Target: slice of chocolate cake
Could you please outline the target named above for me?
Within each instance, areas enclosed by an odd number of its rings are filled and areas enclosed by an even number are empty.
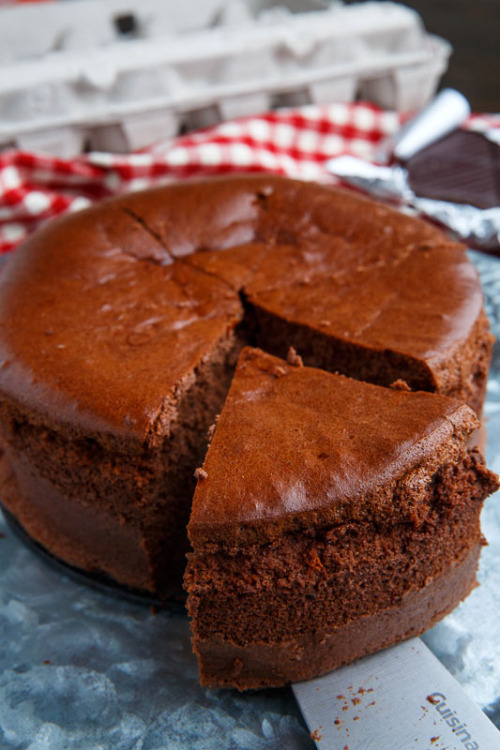
[[[479,422],[469,407],[439,395],[383,388],[304,366],[295,356],[287,362],[251,348],[242,352],[231,388],[198,479],[188,531],[194,551],[189,556],[185,582],[202,684],[214,686],[233,686],[243,689],[283,685],[321,674],[364,655],[424,631],[454,608],[473,588],[482,539],[478,520],[484,498],[498,486],[471,440]]]

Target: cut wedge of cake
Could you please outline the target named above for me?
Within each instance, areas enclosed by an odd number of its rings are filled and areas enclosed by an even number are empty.
[[[477,564],[482,541],[478,518],[484,498],[498,487],[496,477],[486,469],[481,455],[472,442],[479,423],[470,407],[439,395],[380,387],[301,365],[299,358],[290,358],[291,364],[253,348],[242,351],[235,375],[198,480],[188,531],[193,550],[189,557],[185,582],[202,684],[243,689],[282,685],[311,678],[403,639],[423,632],[455,607],[475,585]]]

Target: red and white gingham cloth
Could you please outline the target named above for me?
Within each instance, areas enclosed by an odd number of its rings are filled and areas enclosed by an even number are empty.
[[[15,150],[0,152],[0,253],[11,250],[48,218],[79,209],[105,197],[143,188],[157,183],[197,176],[247,172],[270,172],[300,179],[333,181],[323,166],[329,158],[343,154],[349,154],[371,160],[381,140],[393,134],[406,118],[406,114],[386,111],[367,103],[320,105],[278,111],[222,123],[210,128],[158,144],[142,151],[124,155],[94,152],[69,160]],[[485,116],[477,115],[470,118],[467,126],[477,129],[500,126],[500,115]]]

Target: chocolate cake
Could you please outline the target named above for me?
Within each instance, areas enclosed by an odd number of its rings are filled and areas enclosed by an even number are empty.
[[[439,395],[384,388],[283,361],[255,349],[244,349],[199,477],[188,530],[193,548],[186,573],[188,601],[202,684],[220,687],[259,688],[308,679],[429,628],[460,602],[473,587],[481,540],[479,515],[484,497],[499,486],[470,440],[479,423],[469,406]]]
[[[243,344],[254,344],[282,357],[292,344],[306,364],[384,386],[403,380],[408,388],[456,397],[481,413],[492,342],[484,312],[479,280],[463,248],[429,225],[355,195],[322,186],[263,175],[190,182],[123,196],[46,225],[7,260],[0,275],[0,436],[3,447],[0,475],[1,501],[30,536],[62,561],[162,598],[180,586],[188,547],[186,530],[195,483],[194,470],[201,465],[207,448],[207,431],[222,408]],[[463,592],[468,588],[472,576],[464,574]]]

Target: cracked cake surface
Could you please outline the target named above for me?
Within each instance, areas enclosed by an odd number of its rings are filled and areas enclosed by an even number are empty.
[[[482,295],[476,271],[460,246],[429,225],[352,194],[315,185],[269,176],[218,179],[168,186],[107,201],[78,214],[48,223],[9,259],[0,281],[0,388],[8,397],[73,426],[148,437],[179,380],[195,370],[202,358],[245,317],[247,338],[282,356],[292,344],[306,363],[388,385],[399,376],[422,389],[458,395],[480,410],[492,340],[482,310]]]

